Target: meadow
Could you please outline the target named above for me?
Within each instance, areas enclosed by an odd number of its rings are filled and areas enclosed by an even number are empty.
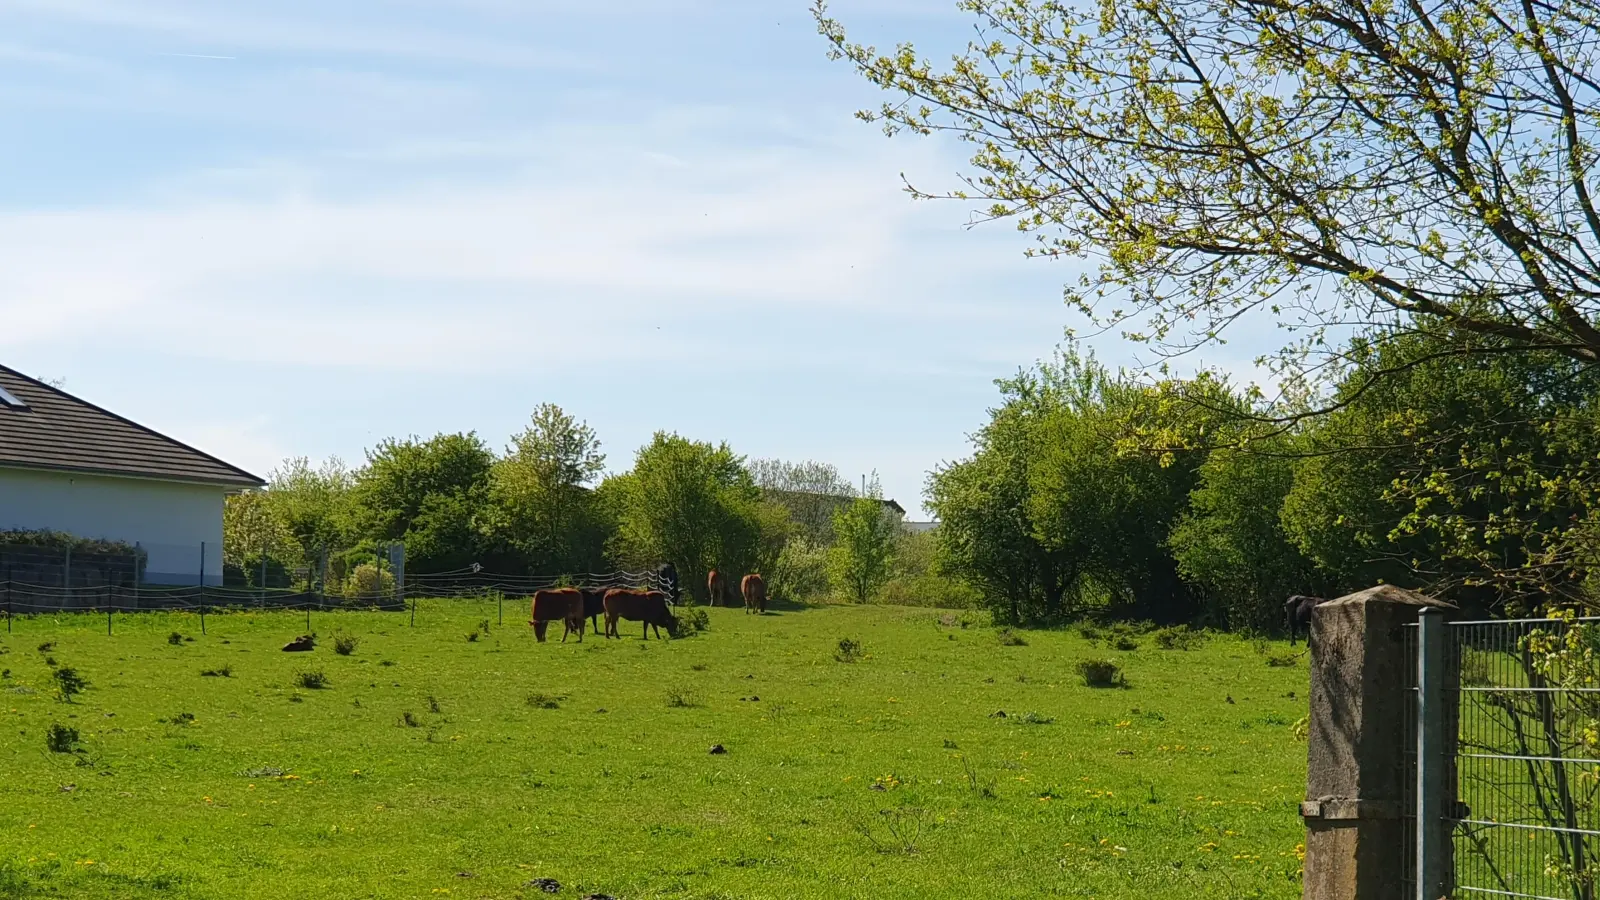
[[[712,609],[709,631],[677,641],[644,641],[625,623],[622,640],[535,643],[520,603],[506,603],[503,627],[494,603],[423,601],[413,629],[401,613],[315,613],[316,650],[279,652],[306,624],[297,613],[211,614],[205,625],[186,613],[119,616],[109,637],[104,616],[19,617],[0,641],[0,898],[519,898],[523,897],[740,898],[1147,897],[1176,890],[1207,898],[1298,898],[1305,747],[1293,725],[1306,714],[1306,664],[1268,666],[1286,648],[1215,635],[1194,650],[1161,650],[1147,635],[1122,651],[1073,631],[1003,633],[971,615],[895,607],[825,607],[752,616]],[[1127,678],[1119,688],[1086,687],[1078,662],[1113,657]],[[54,673],[68,667],[89,684],[66,703]],[[336,635],[356,641],[348,656],[335,651]]]

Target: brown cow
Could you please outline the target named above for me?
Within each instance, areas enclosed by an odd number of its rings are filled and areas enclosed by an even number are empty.
[[[715,607],[723,596],[725,592],[725,580],[723,574],[714,569],[709,572],[707,581],[708,601],[709,605]]]
[[[571,632],[576,631],[579,643],[583,641],[584,627],[584,599],[582,591],[575,588],[538,590],[533,595],[530,621],[538,642],[545,642],[548,622],[561,620],[565,626],[563,643]]]
[[[614,589],[607,592],[604,599],[607,637],[620,637],[617,626],[618,619],[644,622],[643,639],[648,640],[650,628],[655,627],[658,640],[662,626],[666,628],[669,636],[676,636],[678,628],[677,622],[668,605],[666,593],[658,591],[646,591],[626,589]]]
[[[741,581],[741,592],[743,596],[746,612],[754,612],[764,615],[767,598],[764,580],[760,574],[751,574],[744,577]]]

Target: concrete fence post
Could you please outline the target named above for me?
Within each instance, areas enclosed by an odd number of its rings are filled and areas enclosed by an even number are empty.
[[[1385,584],[1319,605],[1313,612],[1307,792],[1300,811],[1307,827],[1304,900],[1413,900],[1401,877],[1417,854],[1407,820],[1413,812],[1408,795],[1412,776],[1409,757],[1416,740],[1402,724],[1415,720],[1417,697],[1411,689],[1414,666],[1407,629],[1427,607],[1450,608],[1448,604]]]

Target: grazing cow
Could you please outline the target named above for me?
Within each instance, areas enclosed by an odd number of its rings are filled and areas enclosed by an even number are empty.
[[[663,590],[668,596],[672,604],[676,605],[680,598],[680,586],[678,573],[673,563],[665,562],[659,566],[657,574]]]
[[[618,620],[642,621],[643,625],[643,639],[648,640],[650,628],[654,627],[659,640],[661,627],[666,627],[669,636],[677,636],[678,624],[668,605],[666,593],[658,591],[645,591],[626,589],[614,589],[607,592],[604,598],[604,605],[606,617],[605,637],[620,637],[617,626]]]
[[[760,574],[750,574],[743,578],[740,585],[745,607],[747,613],[753,612],[764,615],[766,605],[767,595],[764,580]]]
[[[1329,601],[1327,599],[1303,595],[1291,595],[1285,603],[1286,621],[1291,639],[1291,646],[1295,645],[1297,634],[1301,627],[1305,629],[1308,648],[1312,642],[1312,612],[1314,608]]]
[[[576,630],[579,642],[583,641],[584,627],[584,599],[582,591],[575,588],[537,590],[533,596],[530,623],[539,642],[545,642],[548,623],[552,621],[562,621],[565,627],[562,639],[564,643],[569,634]]]
[[[725,589],[725,580],[723,574],[714,569],[708,573],[707,586],[709,605],[714,607],[718,605],[718,601],[723,597]]]
[[[611,589],[607,587],[587,587],[579,589],[583,596],[583,616],[591,622],[592,630],[601,631],[601,626],[598,618],[604,614],[604,595]]]

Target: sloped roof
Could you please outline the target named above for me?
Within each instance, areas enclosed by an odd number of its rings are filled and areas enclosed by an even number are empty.
[[[0,365],[0,467],[57,470],[189,482],[241,488],[263,487],[265,481],[243,470],[9,368]]]

